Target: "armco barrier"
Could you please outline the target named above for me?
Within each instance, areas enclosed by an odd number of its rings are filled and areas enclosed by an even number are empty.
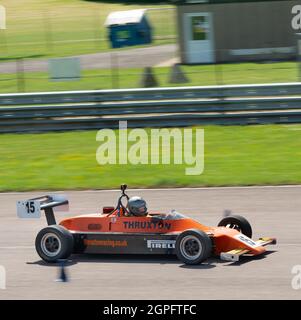
[[[32,132],[78,130],[109,128],[116,128],[119,120],[128,120],[128,127],[157,127],[180,126],[211,124],[236,124],[240,125],[251,124],[278,123],[299,123],[301,118],[301,83],[279,83],[274,84],[219,86],[185,87],[117,90],[79,91],[12,94],[0,94],[0,133],[17,132]]]

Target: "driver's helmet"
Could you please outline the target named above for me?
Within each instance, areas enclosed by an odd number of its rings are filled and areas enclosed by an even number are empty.
[[[134,215],[135,216],[146,216],[147,214],[147,208],[145,200],[143,198],[136,196],[132,196],[128,201],[127,207],[129,211],[129,213]]]

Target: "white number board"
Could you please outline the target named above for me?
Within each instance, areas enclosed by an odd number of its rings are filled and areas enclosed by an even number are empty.
[[[41,217],[40,203],[39,201],[31,200],[27,200],[25,201],[18,201],[17,204],[17,214],[19,218],[36,218],[36,219]]]
[[[258,244],[254,241],[248,237],[242,234],[238,234],[240,235],[237,235],[234,237],[243,243],[249,246],[250,247],[254,248],[259,246],[259,244]]]

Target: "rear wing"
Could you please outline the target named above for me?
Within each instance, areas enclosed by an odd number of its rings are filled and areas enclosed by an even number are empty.
[[[62,211],[68,211],[68,207],[69,203],[68,199],[62,195],[47,195],[39,197],[23,201],[17,201],[17,214],[19,218],[41,218],[41,211],[44,210],[48,226],[49,225],[55,225],[56,223],[54,212],[54,208],[65,206],[64,207]]]

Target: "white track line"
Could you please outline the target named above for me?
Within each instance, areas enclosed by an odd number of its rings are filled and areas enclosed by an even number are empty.
[[[126,189],[129,191],[137,191],[135,190],[144,191],[170,191],[193,190],[221,190],[244,189],[257,189],[290,188],[301,188],[301,185],[281,185],[273,186],[267,185],[265,186],[237,186],[215,187],[196,187],[162,188],[146,188]],[[10,195],[31,194],[35,194],[39,193],[40,194],[44,193],[45,194],[68,193],[75,192],[73,193],[78,193],[83,192],[81,193],[104,192],[119,192],[121,189],[97,189],[93,190],[74,190],[44,191],[37,191],[15,192],[0,192],[0,196],[3,195]]]

